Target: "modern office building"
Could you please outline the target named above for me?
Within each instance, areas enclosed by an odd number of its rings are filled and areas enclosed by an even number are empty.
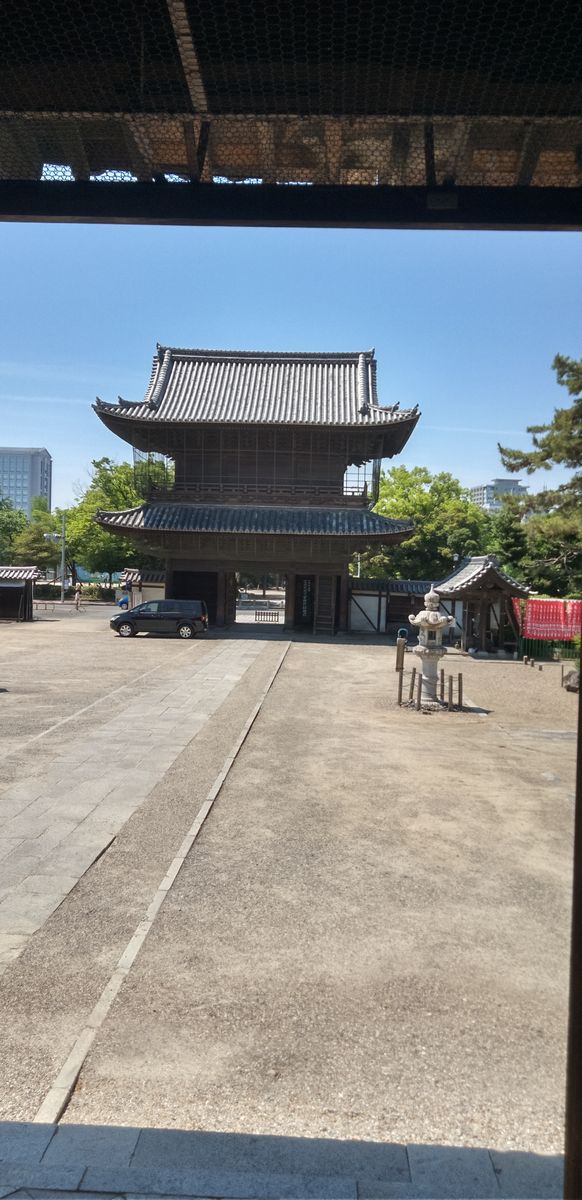
[[[8,498],[15,507],[22,510],[30,517],[33,498],[40,496],[46,498],[50,510],[51,504],[52,458],[45,448],[0,447],[0,498]]]
[[[500,510],[502,506],[502,496],[509,494],[517,496],[527,494],[528,488],[521,484],[519,480],[503,478],[497,478],[486,484],[477,486],[470,489],[471,500],[480,507],[490,512],[495,512]]]

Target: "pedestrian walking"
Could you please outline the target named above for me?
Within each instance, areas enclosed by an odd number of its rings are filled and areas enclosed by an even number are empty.
[[[81,607],[81,585],[78,581],[75,586],[75,608],[78,612]]]

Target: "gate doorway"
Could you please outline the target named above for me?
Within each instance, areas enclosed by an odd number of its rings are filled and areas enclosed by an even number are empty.
[[[216,624],[217,616],[218,578],[217,572],[204,572],[177,570],[172,573],[171,584],[171,592],[166,593],[173,599],[197,599],[206,602],[210,626]]]
[[[286,621],[286,602],[287,590],[285,576],[278,573],[267,575],[258,582],[249,580],[245,572],[241,571],[239,584],[236,588],[236,624],[249,628],[267,628],[275,631],[284,629]]]

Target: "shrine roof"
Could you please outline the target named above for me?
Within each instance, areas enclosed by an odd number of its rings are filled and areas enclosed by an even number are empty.
[[[143,584],[153,584],[164,583],[166,578],[166,570],[143,569],[135,566],[135,568],[124,568],[120,575],[120,585],[139,587]]]
[[[115,512],[100,510],[96,513],[96,521],[104,527],[115,530],[191,533],[332,536],[353,536],[402,540],[412,533],[414,526],[409,522],[384,518],[366,509],[346,509],[246,506],[234,507],[218,505],[151,503],[127,510]]]
[[[33,581],[39,578],[41,571],[35,566],[0,566],[0,582],[5,581]]]
[[[400,411],[398,403],[384,408],[378,402],[374,351],[346,353],[308,353],[216,351],[159,347],[154,360],[149,386],[142,401],[130,401],[120,398],[117,404],[109,404],[97,399],[95,409],[102,419],[128,419],[132,422],[178,423],[295,424],[323,426],[345,426],[367,429],[408,423],[411,431],[419,416],[418,406]]]
[[[481,556],[474,556],[463,561],[455,572],[442,582],[436,585],[435,589],[442,598],[455,598],[471,592],[485,592],[496,589],[517,597],[525,598],[531,593],[529,589],[502,570],[495,555],[489,554]]]

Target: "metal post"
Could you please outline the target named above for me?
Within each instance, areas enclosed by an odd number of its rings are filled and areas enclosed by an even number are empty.
[[[403,679],[403,668],[400,668],[398,675],[398,698],[397,702],[400,707],[402,703]]]
[[[527,665],[529,660],[527,655],[524,655],[523,658],[523,664],[526,665]]]
[[[448,711],[451,711],[453,706],[453,676],[449,674],[448,681]]]
[[[462,673],[458,673],[458,704],[461,711],[463,707],[463,678]]]
[[[409,690],[409,702],[412,701],[414,695],[414,691],[416,672],[416,667],[413,667],[412,669]]]
[[[63,512],[62,517],[61,544],[61,604],[63,604],[65,599],[65,515]]]
[[[561,665],[561,687],[563,687],[564,675],[564,666],[563,662],[559,665]]]
[[[533,669],[535,666],[535,660],[532,658],[533,659],[529,660],[529,664]]]
[[[422,676],[422,673],[419,673],[417,683],[416,708],[417,711],[420,711],[421,707]]]
[[[444,704],[445,694],[445,673],[444,668],[441,668],[440,673],[440,701]]]

